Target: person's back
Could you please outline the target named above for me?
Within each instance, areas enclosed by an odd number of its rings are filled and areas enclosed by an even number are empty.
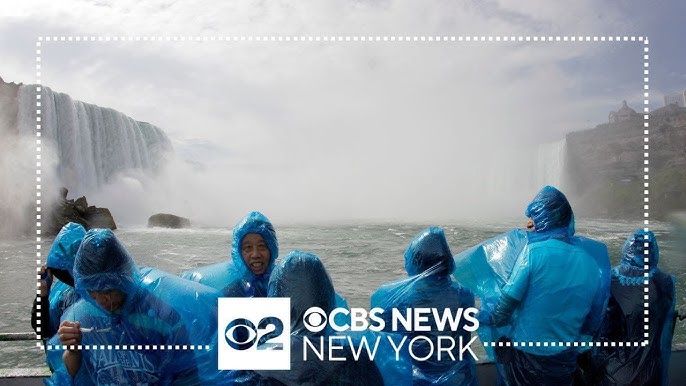
[[[412,240],[405,253],[405,269],[410,277],[382,285],[371,297],[371,308],[378,307],[384,310],[383,318],[385,322],[386,331],[391,331],[391,309],[402,310],[420,308],[436,309],[441,315],[448,310],[453,316],[459,308],[474,307],[474,296],[472,292],[453,281],[450,276],[455,265],[442,228],[432,227],[421,232]],[[459,345],[460,338],[466,346],[471,338],[471,333],[464,329],[464,319],[460,322],[457,329],[446,328],[442,331],[437,328],[433,316],[428,316],[432,327],[430,331],[420,331],[404,332],[409,341],[416,336],[424,336],[430,338],[431,344],[423,339],[416,339],[413,351],[417,358],[429,357],[425,360],[413,360],[413,385],[477,385],[475,362],[468,353],[460,360]],[[456,360],[452,360],[446,352],[439,353],[437,349],[441,337],[450,337],[456,344],[451,352]]]
[[[523,255],[514,267],[512,284],[504,288],[503,293],[520,300],[517,317],[513,319],[512,340],[519,342],[555,342],[578,341],[580,330],[590,310],[592,301],[598,287],[597,273],[598,269],[593,260],[584,250],[566,242],[553,239],[528,244]],[[524,347],[521,350],[540,355],[556,354],[563,351],[565,347],[550,346]],[[518,269],[527,269],[527,280],[517,279]]]
[[[674,323],[675,291],[674,277],[657,268],[659,253],[657,242],[654,235],[651,231],[638,230],[628,238],[623,248],[621,263],[612,269],[611,297],[608,307],[604,339],[610,342],[632,342],[628,345],[600,348],[598,356],[605,366],[600,368],[601,378],[598,383],[613,384],[664,385],[668,383],[667,373]],[[648,303],[648,317],[646,322],[645,303]],[[649,327],[647,338],[645,327],[647,323]],[[648,345],[641,344],[648,339]]]
[[[546,385],[571,384],[577,364],[578,346],[569,346],[587,337],[596,327],[594,312],[603,312],[602,305],[607,297],[607,291],[603,283],[601,261],[593,257],[582,248],[573,244],[574,222],[571,206],[562,192],[551,186],[545,186],[526,208],[525,215],[530,218],[527,227],[534,231],[527,234],[527,243],[517,259],[508,281],[502,288],[502,295],[491,315],[487,309],[479,318],[484,323],[499,327],[512,326],[502,339],[514,342],[496,349],[499,377],[503,377],[511,385]]]
[[[306,336],[312,341],[318,341],[320,336],[323,337],[328,352],[328,341],[325,337],[331,332],[326,329],[318,333],[309,332],[303,321],[304,314],[310,307],[319,307],[327,314],[336,306],[336,297],[331,280],[322,263],[315,255],[298,251],[292,251],[275,268],[269,283],[268,297],[289,297],[291,301],[291,371],[257,371],[250,382],[238,383],[246,385],[287,385],[354,386],[359,385],[380,386],[384,384],[380,372],[373,362],[363,354],[356,362],[348,345],[344,343],[336,349],[337,357],[345,357],[344,361],[321,360],[314,355],[309,356],[307,361],[303,360],[304,340]]]

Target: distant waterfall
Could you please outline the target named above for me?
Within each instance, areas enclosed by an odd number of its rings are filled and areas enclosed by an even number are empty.
[[[540,144],[537,150],[535,162],[535,168],[536,172],[534,177],[535,186],[540,187],[547,185],[552,185],[564,190],[565,178],[566,144],[566,139],[564,138],[556,142]]]
[[[47,87],[41,87],[40,107],[36,106],[36,85],[19,86],[17,98],[18,102],[18,130],[25,135],[35,135],[36,119],[35,109],[41,109],[42,141],[55,145],[56,156],[56,172],[60,182],[76,195],[86,194],[108,183],[118,172],[134,169],[153,172],[161,167],[166,154],[172,149],[171,142],[161,129],[148,123],[137,121],[115,110],[73,100],[69,95],[52,91]]]

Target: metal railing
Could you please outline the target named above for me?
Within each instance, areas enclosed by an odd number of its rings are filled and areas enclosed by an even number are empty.
[[[25,332],[23,333],[0,333],[0,341],[20,341],[37,340],[37,335],[33,332]]]

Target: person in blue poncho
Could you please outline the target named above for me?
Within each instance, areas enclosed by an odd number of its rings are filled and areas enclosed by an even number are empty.
[[[59,348],[60,341],[57,332],[61,317],[70,306],[81,298],[74,288],[73,268],[76,255],[81,242],[85,235],[86,231],[82,225],[71,222],[63,226],[53,242],[44,267],[42,267],[43,278],[40,284],[41,297],[40,302],[41,308],[40,317],[38,317],[38,298],[34,303],[32,311],[32,326],[38,335],[40,334],[46,349],[46,363],[53,374],[46,384],[59,384],[66,371],[62,362],[63,349]]]
[[[278,243],[273,225],[262,213],[255,211],[247,215],[234,227],[233,234],[231,255],[237,278],[230,282],[223,290],[224,295],[228,297],[265,297],[270,275],[275,261],[278,256]]]
[[[373,362],[363,355],[356,361],[353,357],[349,346],[339,341],[343,346],[343,353],[338,346],[336,357],[345,357],[346,361],[322,361],[310,352],[307,362],[303,360],[304,341],[302,337],[307,336],[315,342],[319,336],[328,336],[332,331],[328,328],[316,333],[308,330],[304,325],[303,316],[310,307],[318,307],[328,314],[335,307],[336,297],[332,281],[318,257],[312,254],[299,251],[293,251],[283,258],[273,271],[268,288],[268,297],[289,297],[291,301],[291,371],[267,371],[243,372],[233,383],[239,385],[298,385],[323,386],[350,385],[382,386],[384,382],[378,369]]]
[[[263,214],[257,211],[253,211],[239,221],[233,229],[233,234],[230,260],[184,272],[181,277],[221,290],[228,297],[265,297],[268,281],[275,262],[278,256],[278,243],[273,225]]]
[[[595,384],[614,385],[668,385],[668,370],[674,324],[675,296],[675,278],[657,268],[659,257],[659,248],[654,233],[648,230],[638,229],[624,243],[621,264],[612,268],[611,294],[603,337],[608,342],[632,342],[621,347],[599,347],[595,360],[598,370],[597,378],[591,381]],[[648,317],[646,322],[645,307],[644,303],[648,303]],[[647,339],[648,345],[642,345]],[[644,330],[647,323],[649,330]],[[647,293],[648,299],[643,299]]]
[[[193,352],[187,349],[170,349],[169,345],[190,345],[189,334],[178,313],[168,304],[143,287],[140,272],[125,249],[109,229],[94,229],[87,232],[78,251],[74,266],[75,288],[82,298],[68,309],[62,319],[58,332],[62,344],[70,347],[62,357],[69,375],[80,384],[116,385],[125,384],[187,385],[200,383]],[[78,345],[89,346],[81,351]]]
[[[36,298],[33,305],[31,317],[31,324],[36,333],[41,336],[44,341],[56,333],[63,312],[79,298],[74,291],[73,266],[77,251],[86,232],[82,225],[71,222],[64,225],[56,237],[48,254],[45,266],[41,268],[41,273],[44,274],[40,284],[40,299]],[[41,310],[48,310],[48,312],[40,312],[40,318],[37,304],[41,304]]]
[[[443,229],[436,227],[431,227],[421,232],[412,240],[405,253],[405,268],[409,277],[404,279],[382,285],[371,297],[371,308],[378,307],[385,310],[383,315],[386,330],[390,331],[391,325],[390,315],[393,308],[404,310],[410,308],[437,308],[441,313],[448,308],[453,316],[459,308],[474,307],[475,301],[473,293],[450,278],[454,268],[454,262]],[[413,385],[477,385],[475,360],[468,354],[461,360],[453,361],[445,351],[439,359],[438,349],[434,351],[430,358],[424,361],[413,361]],[[452,337],[456,342],[461,337],[465,345],[470,342],[471,333],[463,328],[466,322],[462,319],[457,330],[438,331],[432,316],[428,316],[433,327],[431,331],[413,332],[406,332],[409,340],[420,334],[431,339],[433,347],[438,347],[439,337],[444,336]],[[426,356],[429,350],[427,341],[419,340],[414,350],[420,358]],[[452,351],[454,358],[459,358],[459,348],[457,344]]]
[[[574,232],[573,212],[569,203],[563,193],[551,186],[545,186],[535,197],[524,213],[529,219],[527,244],[517,259],[507,283],[503,286],[501,297],[493,311],[483,310],[480,319],[483,323],[498,327],[510,325],[503,347],[496,348],[496,359],[503,369],[506,383],[510,385],[571,385],[577,362],[578,349],[557,342],[576,342],[583,340],[584,330],[597,298],[602,298],[599,266],[594,258],[582,248],[571,243]]]

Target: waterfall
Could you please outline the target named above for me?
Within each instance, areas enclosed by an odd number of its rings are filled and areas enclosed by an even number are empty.
[[[566,138],[555,142],[526,145],[517,145],[510,148],[501,148],[496,151],[485,151],[483,156],[478,162],[484,173],[476,182],[479,187],[480,195],[474,202],[484,201],[489,203],[482,210],[492,210],[498,216],[505,214],[512,214],[520,217],[525,207],[539,190],[546,185],[552,185],[565,192],[567,179],[566,174]]]
[[[537,150],[535,162],[535,168],[536,172],[534,176],[534,180],[535,186],[540,187],[547,185],[552,185],[564,191],[565,187],[565,172],[566,150],[566,137],[558,141],[540,144]]]
[[[118,173],[129,170],[143,171],[153,174],[162,166],[167,155],[172,149],[171,142],[161,129],[148,123],[137,121],[115,110],[73,100],[69,95],[53,91],[47,87],[41,87],[40,98],[42,137],[44,145],[53,145],[56,156],[56,175],[62,185],[68,187],[73,196],[86,195],[109,183]],[[18,128],[21,135],[35,136],[36,118],[36,85],[21,85],[18,91]]]

